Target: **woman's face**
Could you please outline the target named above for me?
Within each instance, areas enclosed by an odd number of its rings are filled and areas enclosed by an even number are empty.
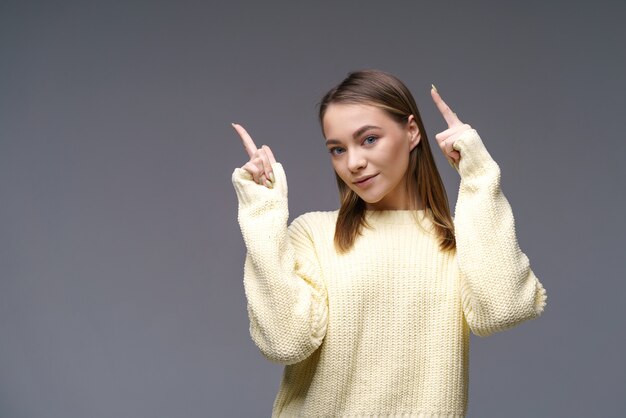
[[[417,145],[420,139],[419,130],[412,114],[406,124],[402,125],[395,121],[382,109],[373,105],[340,104],[332,103],[327,107],[323,120],[323,128],[326,139],[326,145],[331,155],[332,164],[336,172],[349,188],[365,201],[367,209],[378,210],[391,210],[409,209],[409,204],[405,189],[405,175],[408,165],[410,151]]]

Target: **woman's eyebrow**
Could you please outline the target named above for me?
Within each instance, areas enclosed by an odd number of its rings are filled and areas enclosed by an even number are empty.
[[[379,127],[374,125],[365,125],[357,129],[353,134],[353,138],[356,139],[365,132],[370,129],[383,129]],[[334,139],[330,139],[326,140],[326,145],[335,144],[339,144],[342,142],[341,141]]]

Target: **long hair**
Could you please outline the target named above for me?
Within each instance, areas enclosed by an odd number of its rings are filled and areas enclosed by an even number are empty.
[[[323,121],[327,108],[331,103],[372,105],[381,108],[393,119],[399,123],[406,123],[410,115],[414,115],[421,137],[417,145],[410,151],[406,177],[407,192],[411,207],[417,207],[421,198],[424,206],[424,213],[433,223],[435,233],[439,240],[439,246],[442,251],[450,251],[456,248],[453,222],[445,189],[432,154],[422,120],[413,96],[403,82],[391,74],[377,70],[362,70],[352,72],[340,83],[325,94],[319,104],[319,121],[323,129]],[[340,197],[340,207],[336,224],[334,243],[336,249],[340,254],[350,250],[363,227],[370,227],[365,220],[366,203],[335,173]],[[423,229],[416,212],[415,221]]]

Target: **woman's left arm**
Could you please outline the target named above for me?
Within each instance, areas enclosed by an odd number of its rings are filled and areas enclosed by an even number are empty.
[[[500,187],[501,173],[498,165],[489,154],[476,130],[461,122],[433,89],[433,98],[450,126],[448,130],[437,136],[440,146],[461,176],[461,180],[454,218],[458,268],[461,285],[461,300],[466,320],[473,333],[479,336],[487,336],[513,327],[525,321],[539,317],[543,312],[547,298],[546,290],[531,269],[528,257],[520,249],[517,241],[514,218],[510,205]],[[451,130],[455,133],[447,135]]]

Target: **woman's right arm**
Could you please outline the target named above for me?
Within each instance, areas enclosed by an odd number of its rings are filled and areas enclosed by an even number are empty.
[[[328,316],[327,295],[320,266],[306,221],[306,214],[299,217],[288,227],[287,181],[282,165],[276,161],[270,148],[266,145],[258,148],[246,130],[240,124],[233,124],[250,159],[243,167],[234,169],[232,180],[238,199],[238,220],[247,250],[244,268],[244,285],[250,322],[250,335],[265,357],[274,362],[284,364],[293,364],[302,361],[317,349],[325,336]]]
[[[244,287],[247,300],[247,309],[250,321],[250,333],[254,342],[269,361],[282,364],[293,364],[304,360],[318,348],[325,336],[328,316],[327,295],[320,267],[306,221],[306,215],[299,216],[288,227],[287,181],[282,165],[275,161],[270,165],[276,179],[272,189],[256,183],[249,172],[241,168],[236,168],[231,176],[238,198],[238,220],[247,250],[244,268]]]

